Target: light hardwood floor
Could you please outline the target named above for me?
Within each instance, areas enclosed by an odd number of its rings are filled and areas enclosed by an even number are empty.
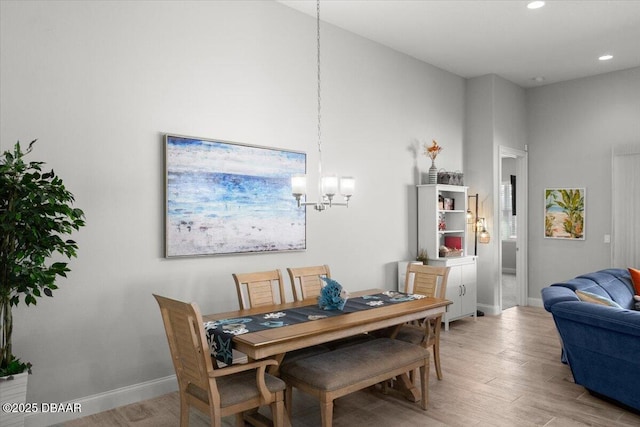
[[[448,332],[441,332],[441,354],[444,379],[438,382],[432,366],[430,380],[429,410],[425,411],[398,396],[392,391],[385,395],[378,389],[360,391],[336,400],[334,411],[334,427],[421,426],[541,426],[556,427],[579,426],[640,426],[640,416],[594,397],[573,382],[569,368],[560,362],[560,345],[551,315],[541,308],[527,307],[515,307],[498,316],[483,316],[474,321],[470,318],[452,322]],[[162,427],[178,426],[179,402],[176,392],[158,398],[129,405],[66,423],[63,427],[108,426]],[[317,401],[301,393],[294,393],[293,427],[312,427],[320,425],[320,411]],[[208,425],[208,418],[192,410],[190,425],[196,427]],[[227,418],[224,426],[234,426],[234,418]]]

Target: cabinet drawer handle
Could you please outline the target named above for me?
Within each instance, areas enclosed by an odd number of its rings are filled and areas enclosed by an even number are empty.
[[[462,285],[463,287],[463,295],[466,295],[466,285]]]

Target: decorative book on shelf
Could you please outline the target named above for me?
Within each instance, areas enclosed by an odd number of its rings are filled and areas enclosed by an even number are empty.
[[[458,236],[445,236],[444,239],[444,244],[447,248],[461,250],[462,248],[462,237]]]

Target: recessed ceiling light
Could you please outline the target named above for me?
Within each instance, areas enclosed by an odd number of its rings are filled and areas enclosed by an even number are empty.
[[[546,80],[545,79],[543,76],[538,76],[531,79],[534,81],[540,83]]]
[[[606,54],[601,56],[598,58],[600,61],[606,61],[611,59],[614,57],[610,54]]]
[[[542,7],[545,5],[545,1],[532,1],[527,4],[527,8],[532,9],[537,9]]]

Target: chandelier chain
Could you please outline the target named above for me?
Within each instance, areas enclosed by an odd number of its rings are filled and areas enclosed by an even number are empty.
[[[317,107],[318,125],[317,129],[318,135],[319,174],[318,176],[319,184],[319,194],[321,194],[322,163],[321,120],[321,72],[320,27],[320,0],[317,0],[317,5],[316,10],[317,14]]]
[[[320,33],[320,0],[317,0],[317,100],[318,122],[318,145],[319,151],[321,148],[321,66]]]
[[[317,129],[318,140],[317,142],[318,154],[318,201],[313,202],[306,200],[301,202],[301,198],[307,196],[306,185],[306,176],[292,176],[291,180],[292,188],[292,194],[296,199],[298,208],[305,206],[313,206],[318,211],[323,211],[334,206],[343,206],[348,207],[349,201],[353,194],[355,183],[354,177],[338,177],[334,175],[323,177],[322,159],[321,104],[321,52],[320,27],[321,23],[320,18],[320,0],[316,0],[317,52]],[[334,202],[334,196],[339,193],[344,197],[344,202]]]

